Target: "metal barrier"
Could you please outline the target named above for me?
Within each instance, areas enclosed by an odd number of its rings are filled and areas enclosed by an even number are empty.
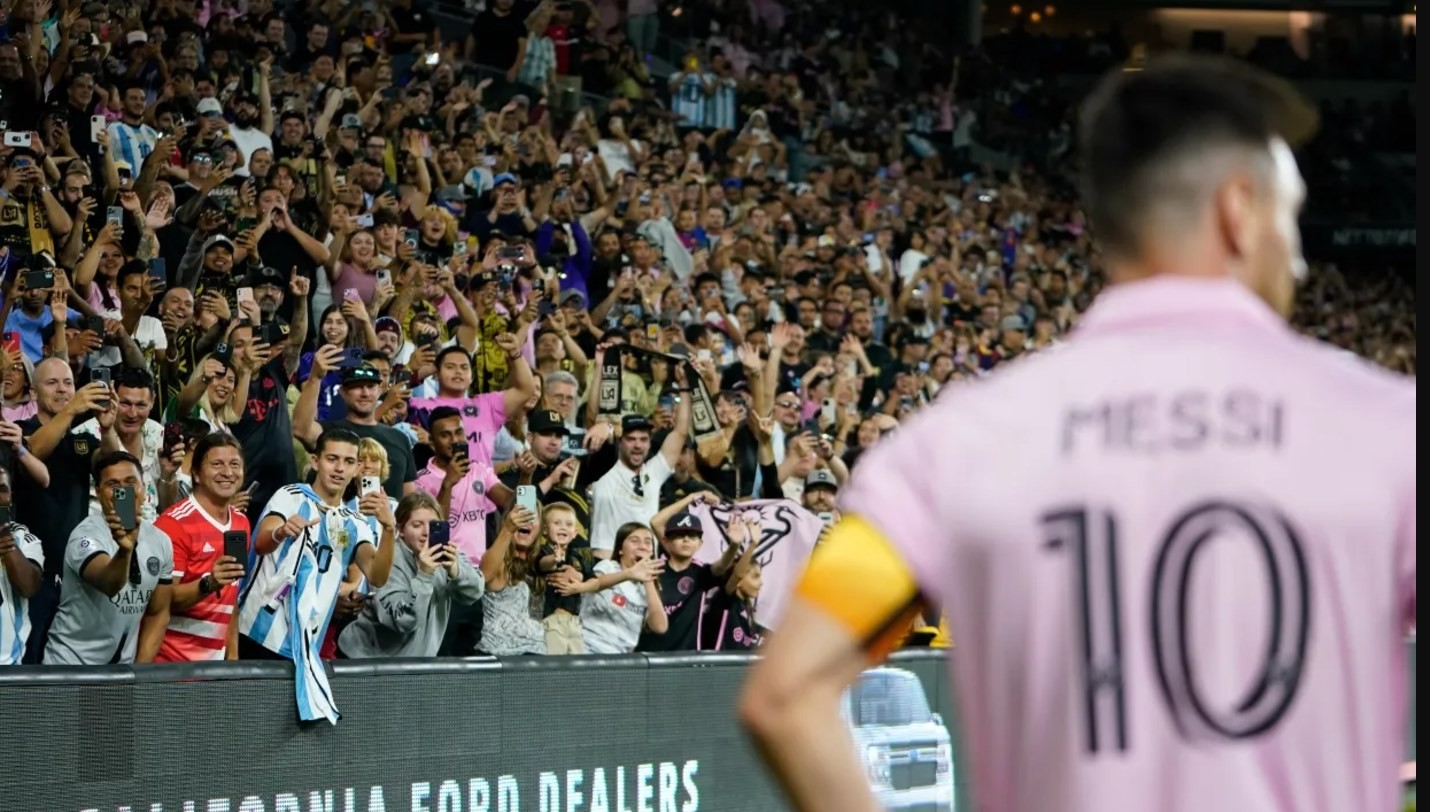
[[[615,812],[758,812],[785,808],[736,722],[733,704],[751,658],[737,655],[549,657],[453,660],[347,661],[334,664],[331,685],[344,718],[337,724],[296,722],[291,665],[263,662],[74,669],[34,668],[0,670],[0,703],[11,744],[0,778],[0,809],[4,812],[372,812],[492,812],[604,810]],[[892,665],[917,676],[933,712],[951,718],[941,655],[900,654]]]

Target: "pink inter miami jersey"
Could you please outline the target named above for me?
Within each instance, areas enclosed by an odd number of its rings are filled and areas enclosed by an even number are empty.
[[[843,506],[877,525],[905,556],[926,595],[944,607],[951,624],[953,677],[977,810],[1297,810],[1393,810],[1405,740],[1405,632],[1415,613],[1415,381],[1387,374],[1344,352],[1298,337],[1262,302],[1231,281],[1166,278],[1110,288],[1098,299],[1071,340],[1057,350],[1013,363],[991,379],[955,388],[860,461]]]

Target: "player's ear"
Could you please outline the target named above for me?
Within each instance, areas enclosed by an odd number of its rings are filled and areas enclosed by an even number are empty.
[[[1248,172],[1239,170],[1229,173],[1216,189],[1212,198],[1212,225],[1216,229],[1226,252],[1233,260],[1244,260],[1254,253],[1259,220],[1259,214],[1257,210],[1258,191],[1256,181]]]

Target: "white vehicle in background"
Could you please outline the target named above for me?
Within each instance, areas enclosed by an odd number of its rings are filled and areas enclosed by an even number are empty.
[[[898,668],[880,667],[866,670],[855,685],[846,691],[841,706],[841,712],[849,725],[871,787],[885,809],[903,812],[953,812],[955,801],[952,739],[939,714],[931,711],[922,683],[914,673]]]

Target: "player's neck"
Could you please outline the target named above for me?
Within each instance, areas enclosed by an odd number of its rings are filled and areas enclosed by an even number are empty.
[[[224,519],[228,517],[229,513],[227,500],[221,500],[203,488],[195,488],[193,496],[199,507],[209,516],[216,519]]]
[[[321,487],[314,485],[313,490],[314,494],[317,495],[322,502],[329,507],[338,507],[342,505],[342,497],[343,495],[341,491],[335,495],[331,494]]]

